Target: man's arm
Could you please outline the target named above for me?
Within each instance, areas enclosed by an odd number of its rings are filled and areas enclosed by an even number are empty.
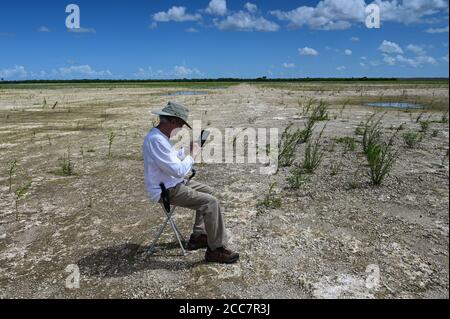
[[[176,156],[172,155],[171,149],[164,145],[161,140],[155,139],[151,139],[148,143],[150,154],[154,161],[157,166],[165,173],[170,176],[181,178],[187,175],[191,168],[194,163],[194,159],[188,154],[182,161]]]

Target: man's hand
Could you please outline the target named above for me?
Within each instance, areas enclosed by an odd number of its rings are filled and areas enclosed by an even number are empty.
[[[196,156],[200,153],[201,149],[200,145],[197,143],[191,143],[190,150],[190,155],[195,159]]]

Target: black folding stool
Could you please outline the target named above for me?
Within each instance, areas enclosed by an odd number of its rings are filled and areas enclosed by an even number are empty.
[[[157,251],[156,245],[162,234],[168,222],[171,226],[175,234],[176,239],[181,249],[182,255],[185,256],[187,255],[185,248],[183,247],[183,243],[185,240],[175,223],[172,217],[175,210],[176,206],[171,207],[170,202],[169,194],[164,184],[162,183],[160,184],[161,190],[161,198],[162,200],[161,205],[165,213],[166,217],[165,222],[161,226],[158,233],[149,249],[150,255]],[[191,180],[195,175],[196,173],[195,169],[192,169],[192,173],[188,179],[186,185],[188,185]]]

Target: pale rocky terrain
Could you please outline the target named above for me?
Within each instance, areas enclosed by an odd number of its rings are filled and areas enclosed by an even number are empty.
[[[406,149],[400,135],[395,142],[401,153],[389,176],[379,188],[371,185],[361,148],[361,136],[355,135],[355,128],[376,110],[363,104],[373,98],[421,97],[448,105],[448,85],[344,84],[300,84],[274,85],[243,84],[215,89],[196,89],[208,94],[187,96],[167,96],[168,92],[185,90],[181,88],[122,88],[0,89],[0,298],[449,298],[449,159],[449,123],[433,123],[416,148]],[[153,255],[148,254],[148,247],[164,219],[160,206],[148,201],[143,182],[142,140],[156,119],[150,112],[161,108],[170,100],[183,103],[191,109],[190,119],[202,120],[204,125],[222,130],[228,127],[278,128],[280,134],[291,121],[298,128],[306,121],[301,109],[310,97],[329,102],[330,114],[322,139],[325,155],[317,171],[297,190],[289,189],[286,179],[290,168],[281,168],[276,175],[259,175],[260,164],[198,164],[196,180],[212,186],[223,204],[226,224],[231,236],[230,246],[241,254],[241,260],[232,266],[204,263],[204,251],[191,252],[182,257],[171,230],[167,228],[161,240],[161,250]],[[387,136],[398,126],[404,122],[404,131],[420,131],[420,125],[415,120],[422,111],[388,109],[382,120]],[[256,209],[274,181],[276,195],[283,201],[280,208]],[[193,211],[177,208],[176,221],[186,238],[190,235]],[[66,289],[67,265],[77,265],[80,272],[80,288]],[[67,152],[74,166],[74,176],[60,176],[54,172]],[[343,136],[355,137],[356,150],[348,151],[334,139]],[[439,120],[445,110],[428,110],[421,118],[429,120]],[[27,193],[18,198],[14,191],[32,181]],[[9,192],[9,162],[17,162]],[[379,270],[379,284],[371,285],[371,269]],[[302,161],[305,145],[300,144],[296,155],[298,163]],[[108,135],[114,131],[115,137],[108,157]],[[343,102],[348,98],[352,102],[342,110]],[[330,173],[337,164],[339,169],[335,175]],[[325,122],[320,122],[315,130],[316,134]]]

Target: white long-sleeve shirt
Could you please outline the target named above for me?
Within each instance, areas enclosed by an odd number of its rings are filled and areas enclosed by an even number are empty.
[[[144,175],[146,188],[150,199],[155,202],[159,201],[161,193],[160,183],[164,183],[166,188],[173,187],[184,181],[184,177],[188,174],[192,167],[194,160],[190,155],[185,156],[183,148],[177,151],[172,146],[168,137],[163,134],[158,128],[152,128],[144,139],[143,145],[144,167]]]

